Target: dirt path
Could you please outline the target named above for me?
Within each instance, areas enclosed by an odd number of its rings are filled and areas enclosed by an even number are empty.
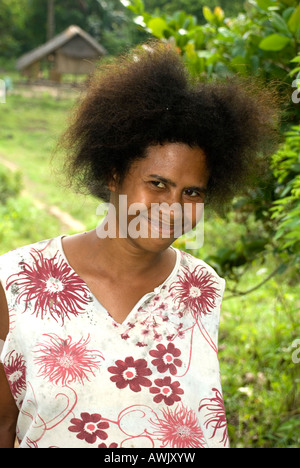
[[[74,218],[69,214],[63,211],[58,207],[54,205],[48,205],[34,197],[32,195],[26,188],[22,190],[21,194],[25,196],[29,196],[32,200],[33,204],[39,209],[43,210],[47,212],[59,220],[61,224],[63,229],[70,230],[78,232],[84,231],[86,228],[84,224]],[[0,153],[0,163],[12,171],[16,171],[20,169],[16,164],[8,160]]]

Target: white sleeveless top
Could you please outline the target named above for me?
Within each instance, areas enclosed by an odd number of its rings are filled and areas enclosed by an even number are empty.
[[[228,447],[228,434],[220,381],[217,345],[220,308],[225,282],[204,262],[176,249],[177,259],[175,267],[165,282],[140,299],[122,324],[116,323],[107,311],[93,295],[85,283],[70,266],[63,252],[61,236],[14,250],[0,257],[0,278],[7,300],[10,318],[10,330],[2,351],[1,358],[9,384],[19,410],[17,433],[21,448],[193,448]]]

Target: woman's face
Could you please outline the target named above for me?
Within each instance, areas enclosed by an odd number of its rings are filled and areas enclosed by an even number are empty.
[[[170,143],[162,145],[152,146],[148,148],[146,157],[133,163],[128,174],[120,185],[110,184],[111,200],[116,209],[117,225],[123,232],[122,236],[127,238],[136,245],[150,251],[160,251],[165,249],[174,242],[176,238],[195,227],[201,215],[207,186],[210,177],[206,162],[206,157],[204,151],[198,147],[193,147],[180,143]],[[124,220],[120,221],[120,214],[125,214],[126,209],[127,219],[124,227]],[[142,235],[137,237],[134,231],[139,231]]]

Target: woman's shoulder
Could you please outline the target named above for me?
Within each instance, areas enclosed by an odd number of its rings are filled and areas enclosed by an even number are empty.
[[[187,252],[182,250],[180,250],[181,258],[181,266],[186,270],[190,271],[191,273],[195,271],[196,270],[200,270],[209,274],[214,277],[215,280],[220,283],[225,284],[225,280],[221,277],[219,275],[214,268],[203,260],[199,258],[194,256]]]
[[[60,237],[57,237],[40,241],[22,246],[12,250],[5,253],[0,256],[0,276],[1,278],[1,273],[10,274],[19,267],[22,262],[26,261],[31,258],[34,252],[41,252],[42,254],[47,256],[55,250],[58,250],[59,243]]]

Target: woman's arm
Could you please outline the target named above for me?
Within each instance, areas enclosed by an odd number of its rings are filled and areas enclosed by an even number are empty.
[[[16,435],[16,426],[18,414],[18,410],[11,392],[9,386],[2,363],[0,366],[0,448],[14,448],[14,444]],[[5,340],[9,329],[9,316],[7,304],[4,291],[0,283],[0,340]]]
[[[14,401],[4,372],[3,366],[0,363],[0,448],[14,448],[14,444],[16,436],[16,426],[18,414],[18,410]]]

